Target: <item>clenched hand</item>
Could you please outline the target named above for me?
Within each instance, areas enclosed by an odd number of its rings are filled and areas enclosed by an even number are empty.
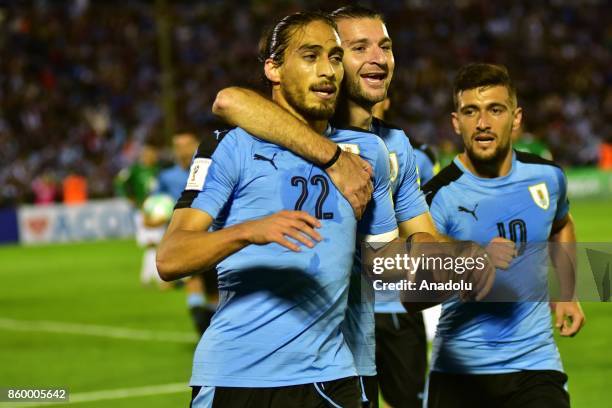
[[[492,239],[486,248],[486,251],[489,256],[491,261],[496,268],[505,270],[509,267],[512,261],[517,255],[517,251],[515,243],[512,241],[501,237],[497,237]]]
[[[335,164],[326,170],[327,174],[338,189],[351,205],[357,219],[361,219],[366,207],[372,196],[373,187],[371,178],[373,173],[372,168],[369,163],[362,159],[358,155],[343,151]]]
[[[585,322],[585,316],[579,302],[573,301],[571,302],[555,302],[551,304],[551,308],[554,310],[555,316],[555,326],[559,331],[560,335],[566,337],[574,337],[581,329]]]

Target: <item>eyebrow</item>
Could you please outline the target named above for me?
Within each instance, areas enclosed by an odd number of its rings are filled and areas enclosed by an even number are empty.
[[[323,50],[323,46],[315,44],[304,44],[298,48],[298,52],[309,52],[307,51],[316,52],[320,52]],[[343,56],[344,52],[343,48],[339,46],[334,46],[329,52],[329,54],[338,54],[342,56]]]
[[[497,102],[491,102],[485,106],[485,109],[498,106],[508,109],[510,109],[511,108],[507,105],[503,103]],[[480,109],[479,105],[473,104],[469,104],[460,108],[459,110],[462,111],[469,109]]]
[[[334,46],[329,52],[329,54],[338,54],[341,56],[343,56],[344,52],[344,50],[342,47],[338,46]]]
[[[371,42],[368,38],[361,38],[359,39],[353,40],[348,43],[349,47],[354,45],[357,44],[367,44]],[[378,41],[378,44],[387,43],[392,43],[392,41],[389,37],[385,37]]]
[[[459,108],[459,111],[463,112],[469,109],[479,109],[479,107],[477,105],[473,104],[470,104],[463,106]]]
[[[349,41],[348,46],[351,46],[357,44],[366,44],[370,42],[369,39],[365,38],[361,38],[355,40]]]
[[[319,51],[323,49],[324,48],[320,45],[314,44],[305,44],[301,46],[298,49],[299,52],[308,51]]]

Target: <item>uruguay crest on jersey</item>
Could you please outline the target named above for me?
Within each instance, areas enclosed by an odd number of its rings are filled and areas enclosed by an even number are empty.
[[[548,209],[550,204],[549,193],[547,188],[546,183],[543,182],[538,184],[534,185],[528,187],[531,194],[531,196],[535,203],[537,205],[544,210]]]

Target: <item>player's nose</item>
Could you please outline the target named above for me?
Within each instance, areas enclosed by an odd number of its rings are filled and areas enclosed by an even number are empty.
[[[478,129],[489,129],[490,127],[490,123],[486,114],[481,113],[478,117],[477,126]]]
[[[322,58],[318,63],[317,66],[317,75],[320,77],[325,77],[330,78],[334,76],[335,75],[335,71],[333,66],[331,62]]]
[[[387,63],[387,56],[383,49],[379,46],[375,46],[371,48],[370,58],[370,62],[380,65],[386,65]]]

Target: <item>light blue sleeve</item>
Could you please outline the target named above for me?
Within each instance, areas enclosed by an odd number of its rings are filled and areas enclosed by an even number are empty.
[[[444,200],[440,196],[440,192],[432,199],[429,209],[430,213],[434,222],[436,229],[441,233],[445,235],[450,235],[450,225],[448,217],[446,213],[448,206],[442,204]]]
[[[393,231],[397,228],[390,187],[390,174],[389,153],[382,139],[377,137],[372,139],[376,140],[376,149],[373,166],[374,172],[374,182],[372,198],[361,221],[359,222],[358,229],[359,233],[363,235],[377,235]]]
[[[186,190],[192,190],[196,194],[190,207],[199,209],[206,212],[213,218],[217,218],[225,205],[231,199],[239,181],[242,161],[241,154],[244,149],[244,143],[241,143],[235,131],[230,131],[221,141],[210,159],[204,157],[200,157],[197,153],[193,160],[189,178],[187,185]],[[203,170],[207,171],[205,178],[201,187],[195,183],[190,186],[190,182],[193,180],[194,166],[198,165],[202,166],[199,171]]]
[[[395,196],[395,212],[398,223],[404,222],[428,211],[427,204],[418,184],[417,168],[414,150],[406,138],[405,148],[406,148],[406,158],[405,170],[401,176],[398,189]]]
[[[569,212],[569,200],[567,196],[567,180],[565,174],[563,170],[555,167],[555,173],[557,177],[557,183],[559,191],[558,194],[557,208],[555,216],[555,221],[563,219]]]

